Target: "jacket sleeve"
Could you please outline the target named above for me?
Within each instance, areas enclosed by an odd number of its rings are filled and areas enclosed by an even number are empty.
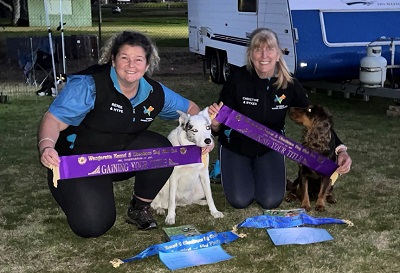
[[[343,144],[344,146],[344,144],[337,135],[335,131],[332,129],[331,128],[331,133],[332,133],[335,140],[335,146],[338,147],[338,146]]]

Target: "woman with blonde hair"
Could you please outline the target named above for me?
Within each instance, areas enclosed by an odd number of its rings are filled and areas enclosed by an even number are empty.
[[[276,33],[266,28],[259,28],[252,32],[246,56],[247,64],[233,71],[221,91],[219,101],[209,106],[209,115],[216,115],[220,108],[220,102],[234,110],[279,133],[284,135],[285,119],[289,107],[308,107],[310,103],[307,94],[297,79],[291,76],[283,56]],[[264,209],[277,208],[281,203],[285,195],[286,175],[285,160],[283,155],[230,128],[214,119],[212,123],[212,129],[219,141],[219,153],[221,173],[221,183],[228,203],[235,208],[246,208],[255,201]],[[343,174],[349,172],[352,161],[345,147],[333,132],[336,139],[339,167],[336,172]]]

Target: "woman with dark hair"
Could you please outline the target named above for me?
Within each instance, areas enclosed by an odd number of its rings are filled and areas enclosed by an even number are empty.
[[[232,73],[223,87],[218,101],[234,110],[279,133],[284,134],[285,118],[289,107],[308,107],[310,103],[307,94],[297,79],[293,78],[290,73],[283,56],[276,33],[266,28],[258,28],[252,33],[246,55],[246,66],[239,68]],[[218,136],[220,145],[219,151],[221,171],[221,183],[228,202],[235,208],[245,208],[255,201],[264,209],[277,208],[281,203],[285,195],[286,176],[285,159],[283,155],[220,123],[215,118],[212,122],[212,130]],[[337,144],[336,151],[338,155],[338,174],[344,174],[349,172],[352,161],[346,150],[346,146],[337,138],[336,134],[332,132]],[[220,108],[219,104],[215,103],[208,108],[210,116],[216,115]]]
[[[178,118],[178,110],[194,115],[201,111],[196,104],[149,77],[159,64],[159,57],[157,49],[152,41],[142,33],[125,31],[110,39],[103,48],[98,64],[68,77],[68,81],[63,90],[44,115],[40,125],[38,136],[38,144],[41,162],[45,167],[58,166],[60,161],[59,156],[104,152],[152,148],[172,146],[165,136],[148,130],[148,128],[156,117],[169,120]],[[127,223],[137,224],[139,229],[149,229],[156,228],[157,224],[150,211],[150,204],[170,176],[172,168],[157,169],[63,180],[56,189],[52,184],[53,176],[52,171],[48,169],[48,183],[52,194],[66,215],[70,228],[80,237],[98,237],[108,231],[114,224],[116,217],[113,189],[113,181],[120,181],[135,176],[133,195],[128,211]],[[206,153],[211,149],[202,151]]]

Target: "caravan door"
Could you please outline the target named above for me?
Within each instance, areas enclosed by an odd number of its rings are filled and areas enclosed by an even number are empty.
[[[291,15],[288,2],[287,1],[267,0],[258,0],[258,27],[264,27],[268,28],[272,30],[277,34],[284,56],[286,62],[289,68],[290,72],[295,73],[296,62],[295,41],[295,31],[292,26]]]

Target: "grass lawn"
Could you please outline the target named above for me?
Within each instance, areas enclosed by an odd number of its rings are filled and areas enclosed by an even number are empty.
[[[368,103],[358,98],[344,99],[340,96],[329,97],[321,93],[311,93],[311,101],[327,106],[333,114],[337,133],[348,146],[354,164],[350,173],[339,178],[335,187],[338,203],[334,205],[328,204],[326,213],[311,211],[310,215],[317,217],[331,217],[351,220],[354,224],[353,228],[342,225],[326,225],[318,227],[325,229],[334,237],[333,241],[304,245],[274,246],[264,229],[240,228],[240,232],[248,234],[246,238],[240,239],[222,247],[235,258],[224,262],[185,269],[185,272],[301,272],[305,273],[326,272],[398,272],[400,264],[398,253],[400,246],[400,187],[398,175],[400,120],[386,116],[386,111],[392,100],[372,97]],[[152,244],[163,243],[164,216],[155,216],[160,225],[159,229],[143,232],[124,222],[134,179],[115,183],[114,187],[116,200],[117,220],[112,229],[102,237],[94,239],[83,239],[73,234],[68,226],[64,215],[52,197],[46,183],[46,169],[39,164],[36,135],[39,121],[53,99],[48,97],[19,96],[10,98],[9,104],[0,104],[0,211],[0,272],[73,272],[78,273],[97,272],[170,272],[156,256],[121,265],[117,270],[108,262],[115,258],[127,258],[139,253]],[[194,205],[177,209],[176,225],[193,224],[203,233],[213,230],[219,232],[227,231],[248,217],[261,214],[261,209],[255,204],[244,210],[235,210],[227,204],[220,185],[212,184],[215,206],[226,215],[221,219],[214,219],[206,207]],[[179,76],[155,76],[158,80],[204,107],[216,100],[220,86],[205,80],[203,76],[190,74]],[[178,123],[156,120],[150,129],[166,134]],[[298,141],[302,128],[288,120],[287,136]],[[296,163],[288,161],[288,177],[294,179],[296,171]],[[280,209],[298,208],[299,203],[290,204],[283,202]],[[213,150],[211,162],[215,162],[216,154]]]

